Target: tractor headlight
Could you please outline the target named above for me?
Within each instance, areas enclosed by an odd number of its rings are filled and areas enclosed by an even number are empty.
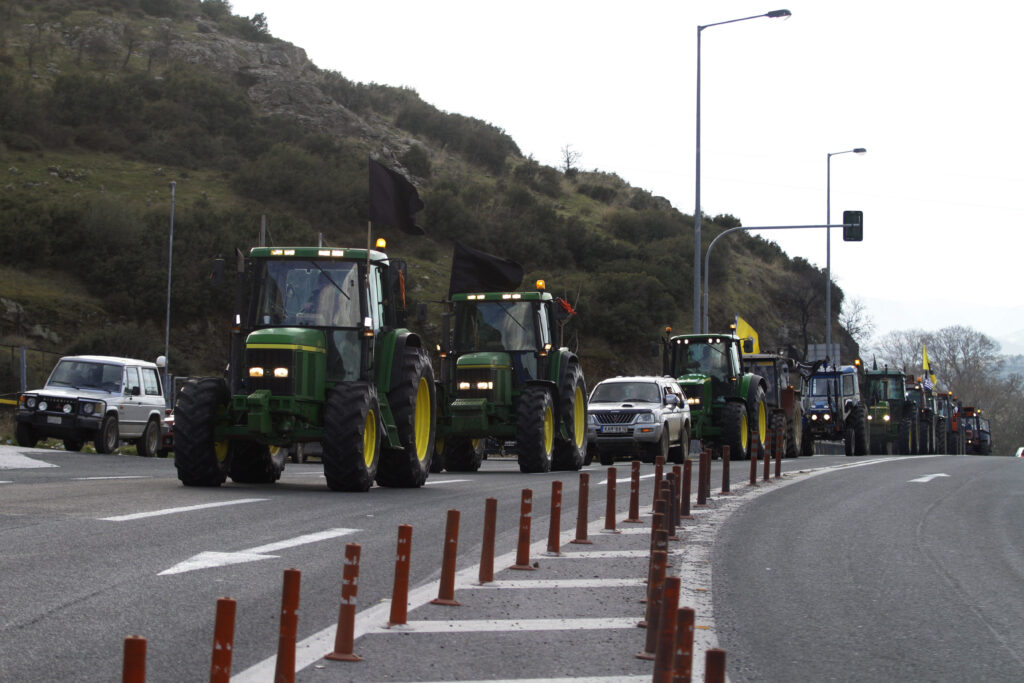
[[[812,421],[816,421],[818,420],[818,416],[817,414],[813,414],[810,416],[810,420]]]
[[[249,376],[255,378],[262,378],[264,375],[264,369],[261,367],[249,367]]]
[[[825,421],[829,421],[831,417],[832,416],[828,413],[827,413],[823,415],[822,418]]]
[[[868,421],[873,421],[873,417],[872,415],[868,415],[867,418]]]
[[[701,399],[698,397],[688,397],[687,400],[688,405],[693,406],[701,406]]]
[[[888,422],[891,420],[891,416],[887,414],[883,416],[883,421]]]
[[[480,381],[476,383],[476,389],[482,391],[486,391],[491,390],[495,387],[493,381]]]
[[[458,384],[458,389],[462,391],[466,391],[471,390],[472,386],[471,382],[467,381],[460,381]]]
[[[275,378],[287,378],[289,375],[289,369],[286,367],[278,367],[273,369],[273,374]]]

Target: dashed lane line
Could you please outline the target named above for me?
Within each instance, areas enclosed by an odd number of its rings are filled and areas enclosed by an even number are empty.
[[[112,521],[116,522],[131,521],[147,518],[194,511],[213,508],[265,501],[270,500],[265,498],[247,498],[240,499],[172,508],[101,518],[100,521]]]

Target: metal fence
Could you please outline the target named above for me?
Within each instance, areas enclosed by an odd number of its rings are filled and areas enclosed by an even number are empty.
[[[31,389],[42,387],[62,354],[34,349],[23,346],[0,345],[0,396],[0,405],[13,405],[17,403],[19,393]]]

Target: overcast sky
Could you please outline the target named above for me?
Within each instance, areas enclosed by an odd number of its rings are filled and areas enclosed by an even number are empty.
[[[826,222],[827,154],[864,146],[866,155],[843,154],[831,158],[832,223],[840,223],[844,208],[864,211],[864,242],[843,243],[840,229],[832,234],[831,270],[847,297],[863,299],[881,334],[891,330],[969,324],[1016,352],[1013,335],[1024,341],[1024,305],[1020,293],[1024,170],[1020,72],[1024,62],[1024,4],[978,0],[972,3],[821,0],[722,1],[706,0],[523,0],[513,3],[461,0],[358,2],[346,0],[231,0],[235,15],[265,14],[272,34],[305,49],[317,66],[339,72],[350,80],[409,87],[440,110],[479,118],[505,130],[528,156],[555,167],[566,144],[580,154],[579,167],[615,173],[631,184],[668,198],[677,209],[691,215],[695,207],[696,27],[789,8],[790,19],[761,18],[706,29],[702,34],[701,191],[705,215],[733,214],[747,226],[811,225]],[[826,266],[826,237],[824,229],[762,232],[789,254]]]

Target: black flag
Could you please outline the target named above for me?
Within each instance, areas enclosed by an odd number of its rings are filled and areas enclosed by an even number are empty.
[[[506,292],[518,289],[522,281],[524,273],[522,266],[514,261],[477,250],[456,241],[452,263],[449,294],[473,292]]]
[[[372,224],[396,227],[409,234],[420,235],[424,234],[423,229],[415,224],[415,213],[425,207],[415,188],[405,177],[370,158],[369,163],[369,190],[370,196],[369,219]]]

